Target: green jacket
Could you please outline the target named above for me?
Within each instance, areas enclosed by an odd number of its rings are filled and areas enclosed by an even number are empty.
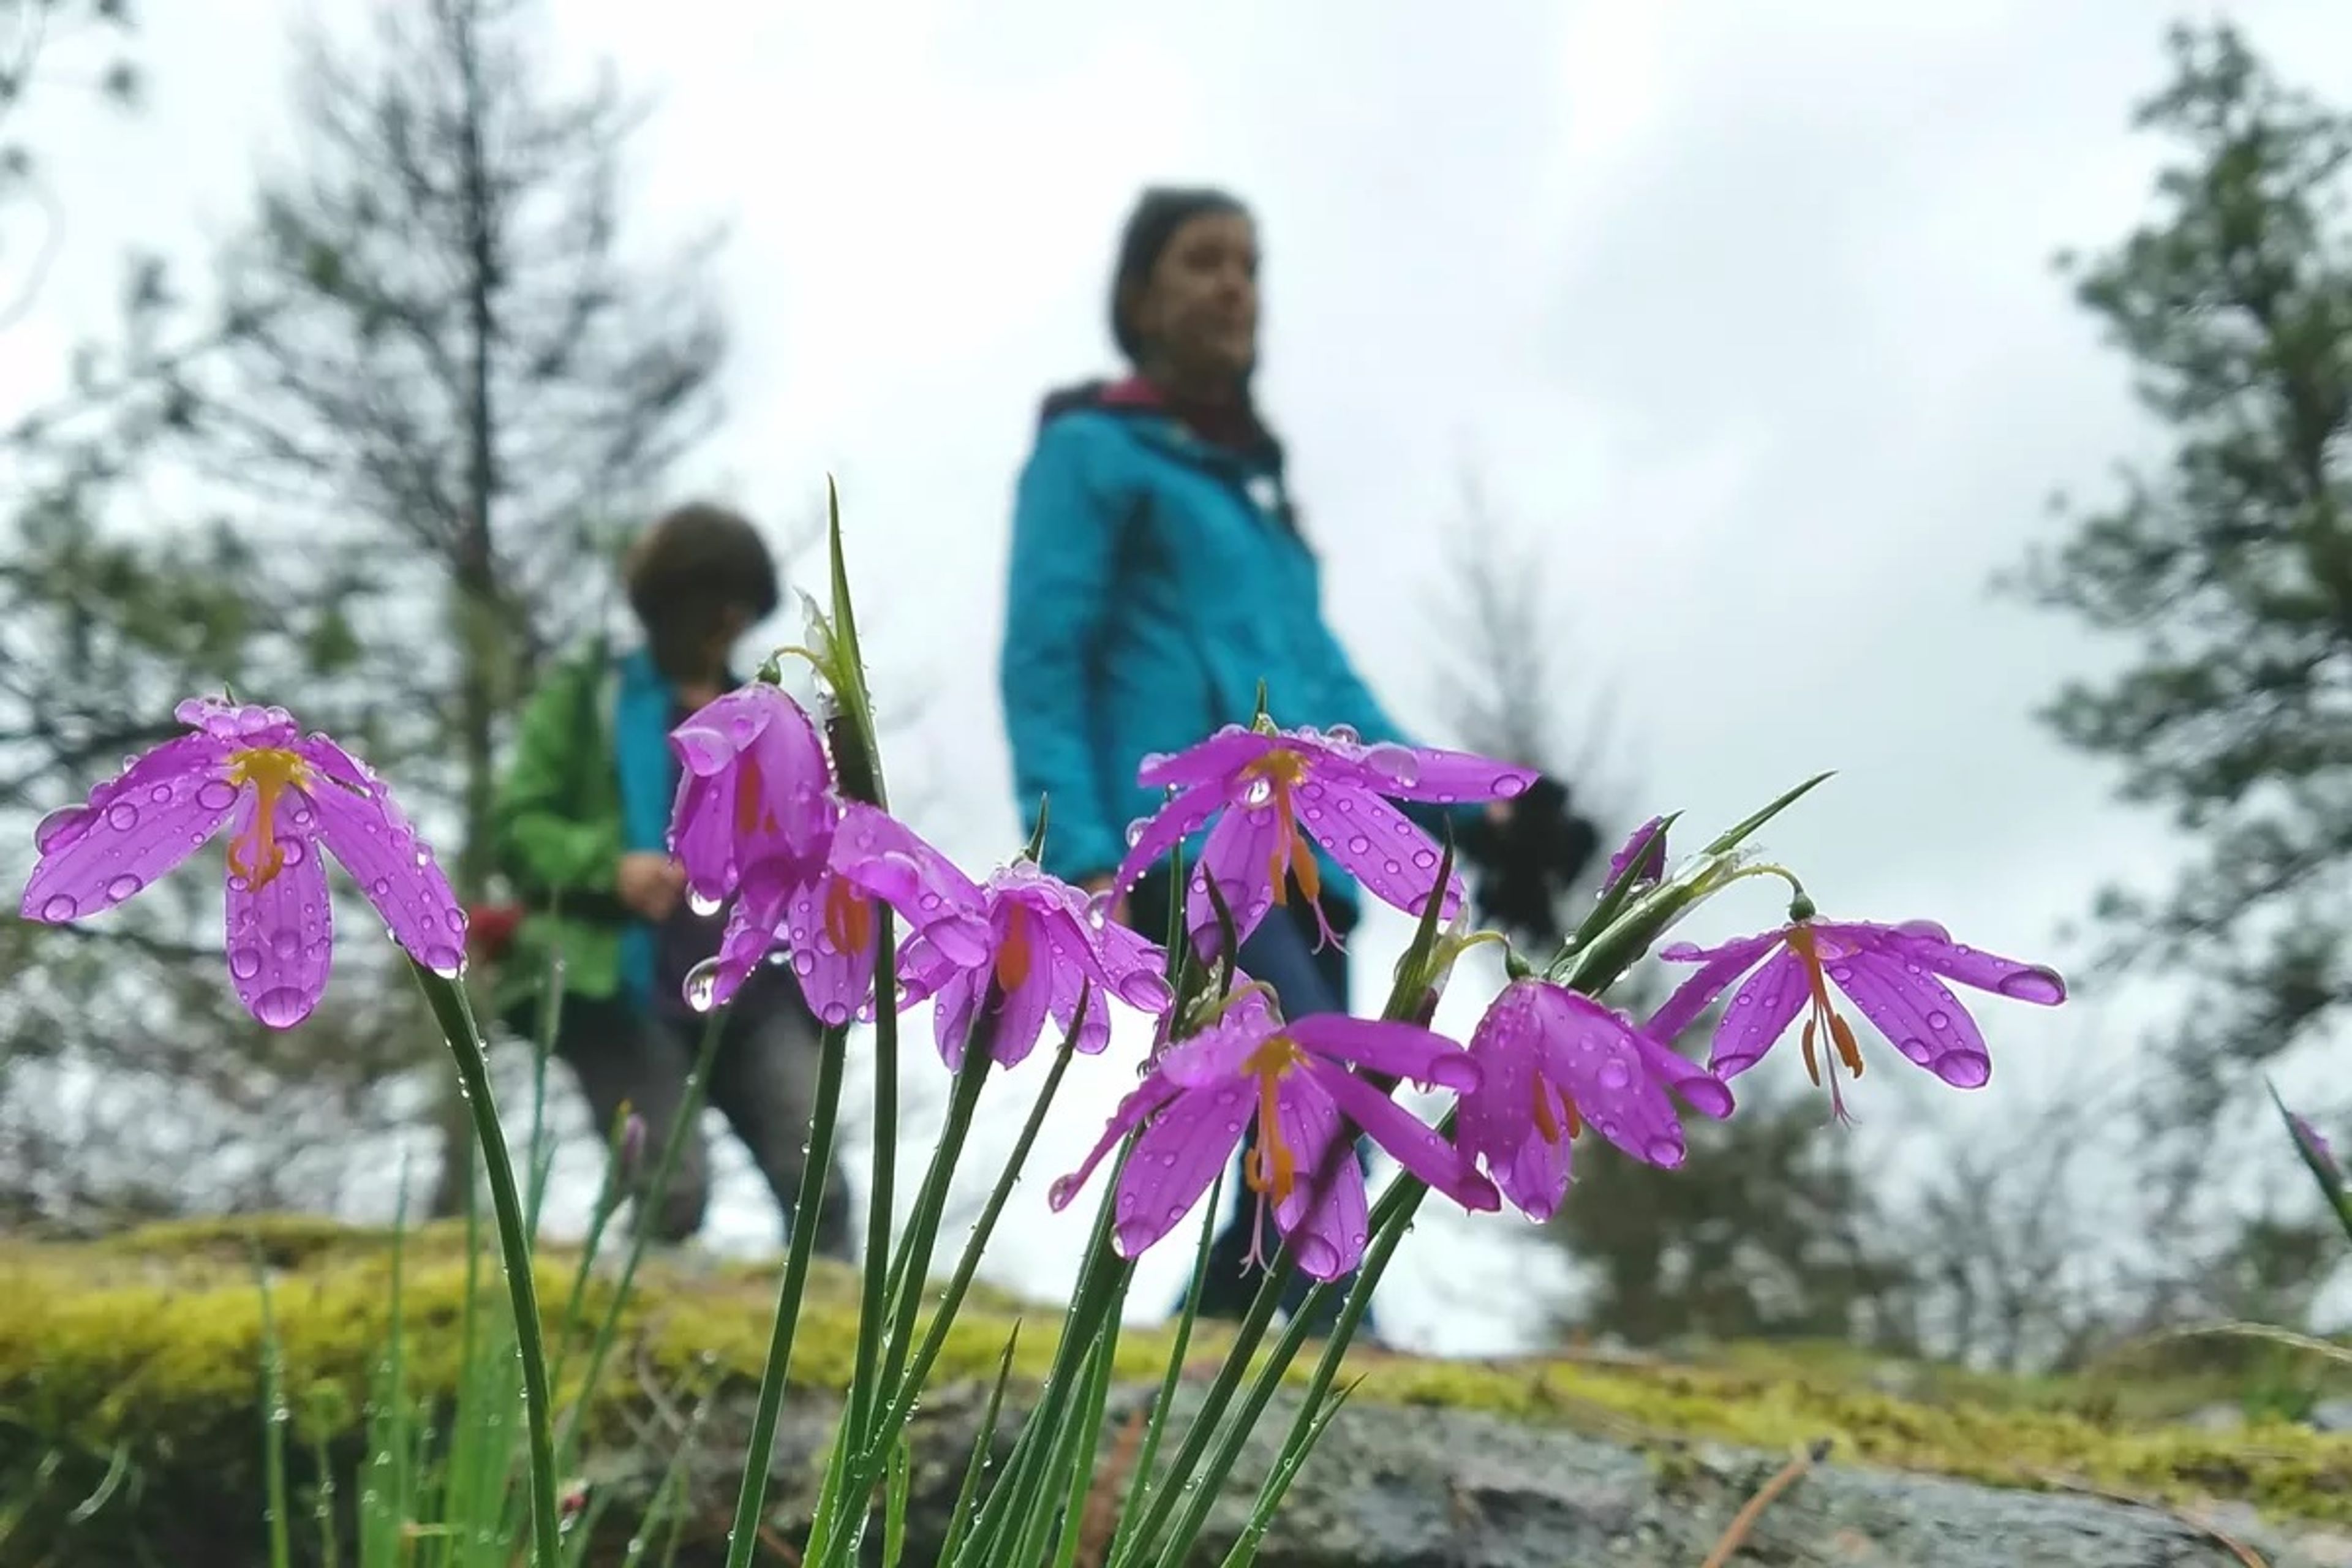
[[[609,999],[621,986],[621,950],[626,914],[615,893],[616,870],[625,843],[619,781],[613,739],[618,674],[607,651],[601,647],[558,669],[532,697],[520,716],[512,752],[492,806],[493,858],[527,909],[494,992],[501,1010],[539,995],[556,953],[563,958],[563,995]]]

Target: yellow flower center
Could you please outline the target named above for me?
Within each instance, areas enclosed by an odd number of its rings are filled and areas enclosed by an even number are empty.
[[[289,788],[307,789],[313,781],[310,767],[297,752],[282,748],[246,748],[230,754],[226,779],[234,788],[252,787],[256,795],[253,818],[247,832],[232,840],[228,851],[228,868],[246,882],[247,892],[257,892],[272,881],[287,863],[286,849],[277,840],[275,816],[282,797]]]

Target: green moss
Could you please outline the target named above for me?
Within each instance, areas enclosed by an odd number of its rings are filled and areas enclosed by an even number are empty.
[[[1841,1347],[1730,1348],[1693,1365],[1554,1359],[1500,1363],[1433,1362],[1369,1352],[1351,1358],[1362,1402],[1464,1407],[1647,1446],[1671,1472],[1682,1440],[1715,1439],[1779,1451],[1828,1438],[1843,1458],[2009,1485],[2089,1484],[2161,1499],[2241,1498],[2276,1514],[2352,1522],[2352,1440],[2274,1423],[2226,1436],[2141,1420],[2084,1398],[2081,1387],[1905,1369],[1903,1398],[1871,1386],[1885,1363],[1858,1360]],[[210,1444],[251,1448],[262,1329],[249,1235],[270,1263],[290,1406],[321,1437],[352,1436],[388,1332],[392,1235],[287,1219],[151,1228],[92,1245],[7,1245],[0,1254],[11,1288],[0,1300],[0,1403],[40,1431],[101,1451],[121,1441],[144,1453],[205,1453]],[[622,1320],[627,1344],[614,1363],[676,1381],[716,1373],[749,1385],[764,1363],[775,1278],[772,1265],[682,1270],[652,1262]],[[428,1394],[455,1388],[467,1264],[462,1227],[431,1226],[403,1242],[406,1355],[414,1385]],[[803,1386],[837,1391],[850,1375],[858,1282],[847,1270],[820,1267],[798,1326],[793,1378]],[[969,1305],[948,1338],[935,1377],[940,1383],[992,1377],[1018,1303],[996,1292]],[[552,1247],[538,1262],[541,1305],[552,1330],[576,1272],[577,1254]],[[1026,1311],[1015,1373],[1034,1380],[1052,1357],[1052,1308]],[[1161,1334],[1139,1330],[1123,1337],[1119,1371],[1138,1382],[1157,1379],[1167,1348]],[[593,1413],[636,1398],[635,1375],[623,1370],[591,1402]],[[1213,1366],[1221,1336],[1204,1325],[1192,1352],[1196,1365]],[[482,1261],[479,1288],[494,1301],[501,1290],[494,1261]],[[592,1303],[600,1309],[610,1285],[592,1279]]]

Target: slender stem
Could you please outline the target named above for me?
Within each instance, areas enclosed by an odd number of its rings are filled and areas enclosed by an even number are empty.
[[[846,1053],[847,1028],[838,1027],[824,1031],[821,1066],[799,1199],[793,1220],[786,1267],[779,1289],[767,1361],[758,1395],[738,1504],[730,1535],[726,1568],[748,1568],[755,1548],[798,1317],[814,1252],[818,1218],[830,1170]]]
[[[512,1306],[518,1350],[522,1364],[530,1468],[531,1524],[534,1568],[560,1568],[561,1556],[551,1390],[534,1279],[530,1239],[514,1170],[499,1116],[481,1040],[462,986],[416,963],[414,968],[453,1053],[483,1156]]]
[[[883,1338],[890,1320],[888,1289],[895,1185],[898,1088],[898,1012],[894,918],[887,905],[879,907],[874,984],[877,1002],[874,1032],[874,1118],[864,1289],[856,1344],[853,1381],[848,1393],[848,1432],[855,1446],[880,1440],[881,1435],[867,1428],[880,1397],[877,1372]]]

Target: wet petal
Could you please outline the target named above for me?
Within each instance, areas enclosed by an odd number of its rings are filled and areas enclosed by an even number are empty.
[[[795,888],[783,905],[783,926],[791,951],[791,962],[811,1010],[827,1026],[843,1027],[859,1011],[873,990],[875,970],[880,949],[880,921],[865,893],[828,871],[813,883]],[[852,943],[846,948],[836,943],[832,927],[838,923]]]
[[[1177,753],[1144,757],[1136,782],[1147,788],[1188,788],[1213,783],[1223,784],[1279,743],[1276,737],[1260,734],[1245,725],[1227,725],[1208,738]]]
[[[1132,887],[1142,875],[1164,858],[1182,841],[1224,806],[1227,799],[1223,778],[1217,777],[1189,786],[1142,823],[1115,874],[1115,886],[1121,890]]]
[[[669,850],[682,867],[689,890],[696,896],[714,903],[722,900],[733,891],[740,868],[736,853],[736,836],[727,805],[732,794],[733,773],[708,775],[681,772],[668,837]]]
[[[1979,1027],[1956,997],[1934,975],[1907,969],[1903,960],[1883,952],[1862,952],[1827,963],[1828,976],[1903,1055],[1957,1089],[1982,1087],[1990,1079],[1992,1065]]]
[[[91,792],[86,803],[50,815],[36,829],[37,863],[19,905],[23,918],[56,923],[85,918],[125,900],[177,867],[214,836],[236,805],[240,795],[223,776],[225,747],[210,734],[180,735],[155,747]]]
[[[1110,1044],[1111,1018],[1104,995],[1083,975],[1069,970],[1057,973],[1048,1015],[1064,1037],[1068,1037],[1076,1024],[1076,1037],[1070,1040],[1071,1048],[1079,1054],[1098,1055]],[[1081,1019],[1079,1009],[1086,1008]]]
[[[1717,995],[1758,963],[1769,951],[1784,944],[1785,928],[1738,940],[1709,950],[1688,943],[1674,943],[1661,951],[1659,956],[1668,962],[1698,963],[1700,967],[1654,1013],[1644,1026],[1654,1037],[1671,1045],[1705,1012]]]
[[[1499,1162],[1490,1161],[1488,1170],[1503,1196],[1529,1218],[1538,1222],[1548,1221],[1561,1207],[1573,1174],[1573,1140],[1560,1128],[1558,1138],[1548,1138],[1530,1115],[1524,1134]]]
[[[254,888],[234,873],[227,880],[226,909],[227,962],[235,993],[255,1018],[269,1028],[287,1029],[309,1016],[322,994],[331,968],[332,930],[324,862],[316,837],[289,819],[278,822],[273,836],[285,858],[276,874]],[[249,796],[237,809],[235,831],[241,836],[251,829],[256,806]]]
[[[1507,985],[1488,1007],[1474,1029],[1468,1049],[1481,1069],[1478,1086],[1461,1094],[1457,1107],[1457,1136],[1465,1152],[1486,1158],[1498,1177],[1518,1146],[1535,1129],[1533,1111],[1534,1079],[1539,1058],[1542,1021],[1535,1007],[1534,984],[1523,981]]]
[[[1673,1089],[1692,1110],[1717,1121],[1729,1117],[1737,1105],[1734,1093],[1719,1076],[1658,1042],[1644,1030],[1636,1029],[1632,1037],[1651,1077]]]
[[[952,962],[971,967],[988,963],[992,954],[992,932],[982,891],[942,854],[894,818],[874,807],[855,802],[843,805],[829,863],[834,874],[866,894],[885,900]]]
[[[1538,770],[1498,762],[1463,752],[1387,743],[1351,747],[1342,744],[1332,749],[1347,757],[1345,775],[1386,797],[1439,804],[1454,804],[1513,799],[1528,791],[1539,775]],[[1342,768],[1328,764],[1318,770],[1328,779],[1337,782]]]
[[[1455,1042],[1413,1025],[1394,1021],[1356,1018],[1341,1014],[1323,1014],[1295,1020],[1286,1026],[1286,1035],[1305,1049],[1331,1060],[1352,1063],[1394,1078],[1408,1079],[1425,1089],[1450,1089],[1458,1092],[1475,1090],[1483,1078],[1478,1062]]]
[[[1654,816],[1635,829],[1622,847],[1612,856],[1601,885],[1604,893],[1630,876],[1636,885],[1658,881],[1664,876],[1666,846],[1664,816]]]
[[[1953,942],[1942,927],[1927,921],[1913,921],[1889,928],[1872,928],[1883,933],[1874,946],[1970,987],[2040,1005],[2057,1005],[2067,1000],[2063,978],[2051,968],[1998,955]],[[1837,932],[1858,928],[1830,926],[1826,929]]]
[[[1171,1047],[1159,1059],[1158,1071],[1172,1083],[1187,1088],[1213,1086],[1239,1077],[1247,1059],[1280,1029],[1279,1023],[1269,1010],[1235,1007],[1209,1027]]]
[[[1034,966],[1019,984],[1007,990],[992,990],[994,1005],[983,1013],[992,1056],[1002,1067],[1014,1067],[1031,1052],[1044,1030],[1052,999],[1054,970],[1042,964]]]
[[[1212,828],[1201,850],[1199,861],[1188,881],[1185,925],[1197,951],[1205,960],[1214,957],[1222,936],[1207,886],[1213,879],[1233,921],[1235,943],[1246,942],[1272,908],[1276,883],[1272,859],[1284,840],[1281,818],[1272,806],[1229,809]]]
[[[1764,963],[1735,993],[1715,1033],[1706,1067],[1719,1078],[1728,1079],[1753,1066],[1776,1043],[1802,1009],[1810,994],[1810,977],[1802,961],[1785,946]],[[1647,1031],[1656,1039],[1665,1038],[1654,1021]]]
[[[1436,873],[1443,860],[1436,842],[1393,806],[1367,789],[1344,782],[1308,780],[1297,787],[1302,826],[1376,897],[1418,919],[1436,886]],[[1454,874],[1446,884],[1439,918],[1449,921],[1459,911],[1465,896],[1462,879]]]
[[[780,868],[768,862],[747,878],[723,927],[719,947],[709,970],[708,994],[696,997],[696,977],[688,977],[689,1005],[724,1006],[778,943],[788,900],[806,893],[805,885],[794,885]],[[801,969],[796,953],[793,967]]]
[[[1492,1184],[1477,1173],[1465,1152],[1379,1090],[1330,1062],[1310,1058],[1303,1071],[1353,1122],[1409,1171],[1468,1210],[1484,1213],[1499,1208],[1499,1197]]]
[[[405,952],[435,973],[452,977],[463,968],[466,918],[449,882],[429,847],[415,833],[378,776],[332,741],[313,735],[295,748],[318,773],[316,782],[291,794],[278,804],[280,834],[290,828],[311,832],[345,868]],[[304,819],[306,813],[315,813],[315,827]]]
[[[1339,1110],[1320,1080],[1293,1075],[1283,1079],[1276,1091],[1276,1120],[1282,1140],[1296,1160],[1296,1181],[1288,1194],[1273,1205],[1274,1223],[1289,1246],[1302,1273],[1322,1282],[1340,1279],[1361,1260],[1368,1239],[1369,1217],[1364,1179]]]
[[[1652,1076],[1650,1062],[1640,1048],[1640,1035],[1623,1016],[1591,998],[1557,986],[1542,985],[1537,989],[1535,1005],[1543,1020],[1542,1075],[1570,1096],[1582,1117],[1601,1135],[1634,1159],[1668,1168],[1682,1163],[1686,1151],[1679,1121],[1664,1085]]]
[[[959,969],[949,972],[932,997],[935,1036],[943,1062],[952,1069],[961,1069],[975,1015],[979,984],[973,971]]]
[[[1135,1258],[1173,1228],[1208,1189],[1232,1156],[1251,1102],[1248,1091],[1237,1082],[1218,1089],[1183,1091],[1171,1100],[1142,1132],[1122,1171],[1113,1206],[1116,1250],[1123,1257]]]
[[[174,719],[233,747],[289,747],[296,738],[299,726],[284,708],[230,702],[220,699],[206,697],[185,700],[174,709]]]
[[[1122,1098],[1107,1124],[1104,1133],[1076,1170],[1055,1180],[1048,1188],[1048,1206],[1056,1213],[1066,1207],[1107,1154],[1160,1107],[1182,1092],[1154,1073]]]

